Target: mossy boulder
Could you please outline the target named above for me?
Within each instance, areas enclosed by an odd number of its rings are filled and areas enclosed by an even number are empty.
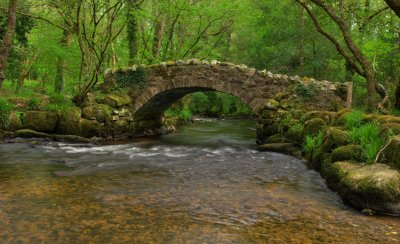
[[[56,132],[60,134],[75,135],[80,135],[80,129],[79,124],[81,117],[81,109],[78,107],[74,107],[60,113],[60,117],[59,121],[57,125]]]
[[[113,134],[120,135],[124,134],[128,134],[132,132],[132,123],[127,122],[129,121],[119,120],[121,121],[116,121],[113,125],[112,130]]]
[[[119,108],[124,106],[129,105],[133,102],[132,101],[131,97],[126,94],[121,95],[113,94],[109,94],[105,96],[104,100],[106,104],[114,108]]]
[[[22,114],[20,113],[15,112],[11,112],[8,119],[8,124],[7,129],[11,131],[15,131],[23,128],[22,118]]]
[[[362,160],[362,150],[361,146],[357,145],[347,145],[345,146],[341,146],[333,150],[331,156],[331,160],[332,162],[345,161],[354,161],[361,162]]]
[[[328,124],[330,124],[334,119],[337,114],[336,112],[324,111],[311,111],[307,113],[306,113],[303,118],[303,121],[306,121],[312,119],[318,118],[323,120]]]
[[[34,131],[35,130],[26,129],[23,129],[15,131],[15,135],[16,137],[27,138],[46,138],[51,139],[52,137],[52,136],[46,133]]]
[[[81,114],[82,118],[84,118],[90,120],[96,120],[96,118],[98,114],[98,112],[96,108],[94,107],[86,107],[82,109],[82,116]]]
[[[362,165],[352,162],[335,162],[330,168],[331,179],[335,178],[339,182],[337,189],[344,202],[358,209],[367,209],[377,213],[400,214],[400,171],[392,169],[387,165],[383,164]]]
[[[348,115],[353,111],[349,109],[344,109],[342,110],[341,110],[337,113],[333,123],[334,126],[344,126],[346,123],[346,119]]]
[[[264,127],[263,131],[262,131],[265,136],[268,137],[279,133],[280,131],[280,127],[278,123],[275,123]]]
[[[398,169],[400,169],[400,135],[390,139],[387,145],[383,147],[383,148],[378,155],[378,162],[388,164]]]
[[[80,136],[86,137],[87,138],[97,136],[97,137],[101,137],[104,131],[104,127],[98,122],[95,120],[80,119],[79,122],[79,127],[80,133],[79,131]]]
[[[286,138],[282,135],[280,134],[277,134],[273,135],[267,138],[266,142],[265,142],[266,144],[275,143],[283,143],[287,142]]]
[[[264,144],[259,146],[259,150],[263,151],[267,151],[276,152],[287,154],[300,158],[301,156],[301,150],[293,144],[291,143],[271,143],[269,144]]]
[[[274,99],[269,99],[267,100],[266,100],[264,104],[264,108],[268,110],[272,110],[274,111],[278,110],[279,106],[279,102]]]
[[[376,119],[379,123],[383,124],[388,123],[396,123],[400,124],[400,116],[396,116],[382,115],[378,115],[377,117],[376,115]]]
[[[328,128],[323,139],[323,145],[324,151],[329,152],[330,152],[340,146],[344,146],[350,144],[351,140],[350,133],[346,131],[341,130],[334,127],[329,127],[331,128]]]
[[[327,126],[326,122],[322,119],[318,118],[314,118],[314,119],[307,120],[304,124],[304,131],[303,129],[304,136],[315,136]]]
[[[23,118],[23,128],[41,132],[46,132],[50,133],[54,131],[58,120],[57,114],[53,112],[45,111],[28,111],[24,113]]]
[[[381,125],[382,130],[382,134],[386,134],[387,135],[389,134],[400,135],[400,124],[398,123],[388,123]]]
[[[302,124],[297,124],[289,128],[285,135],[289,140],[291,140],[295,141],[300,144],[303,143],[304,137],[304,125]]]

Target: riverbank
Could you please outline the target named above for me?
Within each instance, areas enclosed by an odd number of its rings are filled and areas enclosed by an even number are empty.
[[[394,215],[400,215],[400,118],[395,116],[364,114],[345,109],[338,112],[324,112],[316,111],[305,113],[300,113],[295,111],[280,114],[275,111],[264,113],[268,118],[260,119],[257,130],[259,149],[267,151],[274,151],[292,155],[299,158],[304,157],[309,167],[318,171],[326,181],[328,186],[339,194],[345,203],[367,213],[378,213]],[[272,121],[270,116],[276,116]]]

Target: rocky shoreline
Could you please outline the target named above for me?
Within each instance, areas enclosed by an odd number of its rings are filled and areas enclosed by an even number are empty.
[[[321,174],[329,187],[338,193],[346,204],[369,214],[376,213],[400,216],[400,118],[395,116],[368,114],[362,115],[362,124],[377,123],[380,129],[380,136],[385,139],[384,145],[380,150],[374,162],[366,162],[361,145],[354,143],[351,138],[351,133],[345,126],[347,116],[353,112],[349,109],[345,109],[338,112],[328,112],[314,111],[306,113],[295,111],[284,113],[275,109],[271,109],[264,112],[264,116],[259,121],[257,131],[258,142],[260,150],[280,152],[300,158],[305,158],[308,166]],[[322,142],[310,151],[305,151],[304,142],[307,136],[319,136]]]

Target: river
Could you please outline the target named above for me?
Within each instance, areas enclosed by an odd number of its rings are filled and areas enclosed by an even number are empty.
[[[103,146],[53,143],[38,144],[30,143],[0,144],[0,243],[81,243],[85,242],[104,243],[311,243],[395,243],[400,242],[400,218],[384,216],[365,216],[345,205],[337,195],[326,187],[324,181],[317,172],[308,169],[302,161],[285,155],[256,151],[254,122],[241,120],[223,121],[210,120],[196,123],[179,128],[178,132],[158,139],[148,139]]]

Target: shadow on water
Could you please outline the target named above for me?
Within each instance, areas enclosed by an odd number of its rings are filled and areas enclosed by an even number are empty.
[[[178,243],[197,242],[239,243],[246,242],[309,243],[395,243],[399,241],[400,225],[398,218],[371,216],[364,216],[345,206],[337,195],[328,189],[318,173],[307,169],[303,162],[291,157],[274,153],[260,152],[255,149],[255,134],[254,121],[205,121],[181,127],[177,133],[157,139],[148,139],[135,142],[103,146],[62,144],[55,146],[32,146],[25,144],[9,144],[0,146],[0,242],[88,242],[169,242]]]

